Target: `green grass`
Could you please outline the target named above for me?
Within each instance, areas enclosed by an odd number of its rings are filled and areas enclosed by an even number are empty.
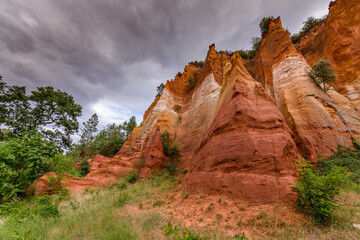
[[[30,197],[20,202],[16,202],[2,207],[0,222],[0,239],[102,239],[160,239],[165,237],[160,230],[163,223],[163,218],[161,214],[154,209],[143,211],[139,210],[133,211],[130,207],[135,205],[137,210],[139,203],[150,203],[162,196],[178,184],[175,178],[163,173],[149,180],[134,184],[129,184],[125,189],[122,184],[120,188],[116,187],[88,192],[78,196],[70,196],[66,199],[62,198],[58,195],[37,197]],[[44,214],[41,214],[41,209],[43,209]]]

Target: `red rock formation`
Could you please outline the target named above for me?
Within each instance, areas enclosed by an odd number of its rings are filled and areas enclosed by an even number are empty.
[[[310,68],[302,55],[298,53],[291,41],[289,33],[283,29],[279,18],[269,23],[269,29],[268,34],[264,35],[256,55],[256,71],[260,80],[273,95],[279,108],[283,114],[287,123],[294,134],[296,143],[300,152],[315,162],[319,153],[324,156],[329,156],[337,149],[339,145],[348,146],[352,146],[352,136],[360,136],[360,124],[358,115],[348,100],[335,91],[330,91],[328,95],[318,86],[314,82],[310,75]]]
[[[140,177],[145,178],[147,178],[151,176],[151,172],[154,170],[159,170],[165,167],[167,162],[163,152],[163,149],[161,139],[160,128],[156,127],[151,133],[148,137],[145,144],[143,154],[144,165],[141,169],[140,173]]]
[[[299,157],[295,144],[291,138],[291,134],[280,112],[276,107],[271,97],[267,94],[262,86],[251,77],[244,67],[240,57],[236,52],[228,66],[226,75],[223,81],[222,91],[219,100],[220,106],[209,128],[204,133],[191,161],[190,170],[185,179],[185,186],[191,191],[204,191],[209,193],[224,194],[253,203],[261,203],[272,202],[282,199],[288,199],[294,196],[290,189],[294,181],[294,159]]]
[[[360,114],[360,13],[360,1],[356,0],[338,0],[331,3],[329,7],[329,13],[327,18],[323,24],[314,28],[304,37],[300,41],[297,45],[299,49],[311,66],[320,59],[329,59],[338,76],[337,80],[334,86],[342,93],[349,98],[356,109]]]
[[[106,157],[98,154],[90,161],[90,171],[85,178],[81,178],[73,177],[67,174],[63,175],[62,185],[67,188],[68,188],[71,193],[79,193],[83,192],[87,188],[93,188],[108,187],[113,183],[118,181],[122,177],[128,175],[129,172],[133,170],[134,162],[124,160],[120,160]],[[48,173],[43,176],[34,182],[29,188],[33,191],[35,195],[44,194],[49,194],[52,192],[49,188],[49,180],[48,176],[56,177],[56,173]]]
[[[358,23],[359,17],[350,7],[358,9],[357,0],[339,0],[331,6],[329,16],[325,23],[312,30],[312,34],[302,39],[299,46],[309,62],[316,61],[318,56],[330,56],[339,75],[338,85],[342,87],[346,97],[335,91],[324,92],[314,83],[309,74],[310,68],[303,56],[297,51],[290,39],[289,33],[282,28],[280,18],[270,22],[268,34],[264,35],[254,60],[243,62],[238,53],[232,55],[216,52],[215,46],[211,45],[202,68],[190,63],[182,73],[177,74],[174,80],[167,81],[161,96],[157,96],[144,115],[143,124],[135,129],[117,154],[112,159],[97,155],[91,160],[91,172],[84,178],[76,178],[68,175],[64,175],[63,184],[73,193],[83,192],[85,188],[107,187],[133,170],[139,170],[138,162],[142,157],[144,165],[140,167],[140,176],[147,179],[153,170],[164,168],[169,159],[164,156],[161,141],[161,132],[166,130],[178,141],[180,149],[180,160],[178,166],[189,170],[184,179],[184,187],[191,192],[203,191],[209,194],[224,195],[231,198],[257,204],[293,199],[295,195],[290,188],[296,177],[294,166],[294,160],[304,155],[315,161],[318,154],[329,157],[339,145],[352,146],[352,138],[360,136],[360,118],[354,107],[357,97],[358,58],[351,62],[348,56],[358,57],[358,53],[353,47],[355,37],[359,35],[359,30],[354,24],[346,22],[347,18]],[[50,194],[48,176],[55,176],[49,172],[31,186],[36,194]],[[197,79],[194,87],[189,84],[190,79]],[[318,47],[311,48],[310,40]],[[330,36],[330,31],[335,31],[334,36]],[[326,42],[323,46],[320,39]]]

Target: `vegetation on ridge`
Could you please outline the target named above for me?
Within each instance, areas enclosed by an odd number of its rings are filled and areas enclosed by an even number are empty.
[[[304,24],[302,28],[299,32],[292,35],[291,38],[291,39],[294,44],[296,43],[310,31],[310,29],[324,21],[327,17],[327,15],[321,18],[318,18],[310,17],[305,21],[302,23]]]

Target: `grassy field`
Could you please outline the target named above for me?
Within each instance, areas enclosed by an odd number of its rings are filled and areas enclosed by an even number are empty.
[[[294,208],[294,203],[290,205],[282,204],[253,208],[249,205],[240,206],[228,199],[188,192],[184,190],[181,181],[182,176],[172,176],[169,172],[165,171],[147,180],[137,181],[133,184],[127,179],[122,180],[106,189],[89,190],[80,195],[70,195],[65,191],[56,195],[31,197],[5,205],[0,206],[0,239],[35,239],[141,239],[246,239],[241,237],[243,231],[248,239],[360,239],[360,192],[357,177],[353,179],[355,183],[343,189],[337,199],[339,204],[329,225],[321,225],[309,216]],[[342,152],[337,158],[338,165],[345,165],[354,166],[354,162],[359,161],[358,156],[353,153]],[[175,215],[176,208],[180,209],[179,214]],[[357,175],[358,167],[354,167],[354,171]],[[181,213],[187,213],[181,219]],[[205,226],[205,222],[214,223]],[[209,205],[214,209],[209,211]],[[169,222],[173,223],[170,228]]]

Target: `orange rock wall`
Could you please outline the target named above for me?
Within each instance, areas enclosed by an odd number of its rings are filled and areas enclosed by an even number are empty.
[[[297,45],[305,58],[311,66],[320,59],[329,59],[338,76],[336,83],[334,85],[338,90],[351,100],[353,105],[360,114],[360,13],[360,1],[356,0],[338,0],[330,4],[328,17],[323,24],[313,29],[304,37],[300,41]]]
[[[335,91],[330,91],[328,95],[314,82],[310,75],[310,68],[306,61],[300,53],[299,54],[291,41],[289,32],[283,29],[279,18],[269,23],[269,29],[268,34],[264,35],[257,52],[255,61],[258,77],[267,89],[274,97],[277,105],[283,114],[289,127],[295,135],[295,141],[301,154],[315,162],[318,155],[329,156],[341,145],[351,147],[353,137],[360,136],[360,126],[359,117],[354,108],[348,100]]]

